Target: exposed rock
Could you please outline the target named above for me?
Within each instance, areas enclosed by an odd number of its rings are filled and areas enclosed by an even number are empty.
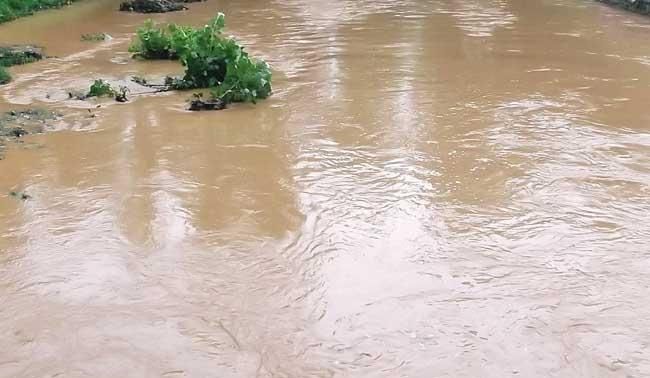
[[[120,8],[121,11],[126,11],[142,13],[161,13],[177,11],[187,9],[186,7],[178,2],[167,0],[129,0],[121,3]]]
[[[600,2],[621,7],[635,12],[643,14],[650,15],[650,0],[598,0]]]
[[[0,46],[0,66],[6,67],[16,65],[29,63],[43,59],[45,56],[42,48],[30,45],[11,45],[7,46]]]
[[[222,110],[226,108],[226,103],[220,99],[215,99],[205,100],[198,98],[191,101],[190,104],[189,110],[192,111],[215,110]]]

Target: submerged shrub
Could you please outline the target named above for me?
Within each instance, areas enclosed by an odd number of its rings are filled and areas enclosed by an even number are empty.
[[[43,59],[44,57],[43,49],[37,46],[25,45],[12,45],[8,46],[0,46],[0,66],[6,67],[30,63]]]
[[[11,81],[11,75],[6,71],[4,67],[0,66],[0,85],[3,84],[5,84]]]
[[[105,81],[101,79],[98,79],[93,82],[86,97],[111,97],[115,96],[117,92],[112,88],[110,84]]]
[[[135,40],[129,49],[137,56],[149,59],[163,59],[178,58],[185,69],[183,78],[168,78],[167,84],[176,89],[210,88],[214,98],[220,99],[227,103],[234,102],[254,102],[258,99],[267,98],[271,93],[271,70],[266,62],[251,58],[241,45],[231,38],[224,37],[222,33],[225,26],[225,16],[220,12],[210,23],[202,28],[195,28],[171,24],[166,26],[156,26],[149,20],[138,30]]]

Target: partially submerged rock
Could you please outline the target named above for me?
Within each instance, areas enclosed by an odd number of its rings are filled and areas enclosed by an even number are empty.
[[[35,108],[17,111],[11,111],[4,113],[0,113],[0,159],[2,159],[2,151],[4,146],[4,142],[14,140],[12,141],[20,140],[24,135],[42,133],[49,122],[60,120],[62,115],[48,110]]]
[[[37,46],[29,45],[11,45],[7,46],[0,46],[0,66],[8,67],[9,66],[24,64],[34,62],[43,59],[45,56],[42,48]]]
[[[621,7],[641,14],[650,15],[650,0],[597,0],[607,4]]]
[[[195,98],[197,99],[191,100],[189,110],[192,111],[218,110],[222,110],[225,109],[227,104],[221,99],[209,99]]]
[[[126,11],[142,13],[161,13],[177,11],[187,9],[185,6],[178,2],[169,0],[129,0],[121,3],[120,8],[121,11]]]

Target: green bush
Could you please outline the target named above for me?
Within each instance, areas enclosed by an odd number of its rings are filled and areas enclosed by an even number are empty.
[[[36,11],[44,9],[61,7],[70,3],[75,0],[0,0],[0,23],[12,20],[22,16],[29,15]]]
[[[253,59],[234,39],[224,37],[222,33],[225,25],[225,16],[220,12],[210,23],[202,28],[195,28],[171,24],[166,26],[156,26],[148,20],[143,27],[138,29],[135,40],[129,49],[137,56],[149,59],[163,59],[178,58],[186,71],[182,78],[168,80],[168,84],[177,89],[211,88],[213,96],[227,102],[254,102],[258,99],[267,98],[271,93],[271,80],[272,76],[269,66],[263,61]]]
[[[225,103],[238,102],[251,102],[255,103],[257,99],[264,99],[271,95],[271,77],[272,75],[268,66],[265,62],[261,61],[256,62],[252,60],[243,52],[239,59],[228,62],[226,73],[224,80],[221,84],[212,90],[212,97],[222,99]]]
[[[137,29],[136,38],[128,49],[136,56],[146,59],[173,59],[177,56],[171,52],[171,39],[167,30],[155,26],[152,20],[147,20],[143,26]]]
[[[91,86],[89,91],[86,97],[111,97],[115,96],[117,92],[112,88],[110,84],[100,78],[99,80],[95,80]]]
[[[0,85],[3,84],[5,84],[11,81],[11,76],[1,65],[0,68]]]

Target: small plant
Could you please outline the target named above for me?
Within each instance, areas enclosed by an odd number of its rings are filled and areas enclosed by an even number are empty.
[[[5,84],[11,81],[11,76],[1,65],[0,67],[0,85]]]
[[[99,79],[94,81],[94,82],[90,87],[89,91],[86,97],[114,97],[117,92],[112,88],[110,84],[105,81],[101,79]]]
[[[136,38],[129,48],[129,52],[134,53],[134,56],[143,58],[144,59],[173,59],[177,57],[173,52],[171,48],[171,38],[166,30],[155,26],[152,20],[147,20],[143,26],[137,29]]]

